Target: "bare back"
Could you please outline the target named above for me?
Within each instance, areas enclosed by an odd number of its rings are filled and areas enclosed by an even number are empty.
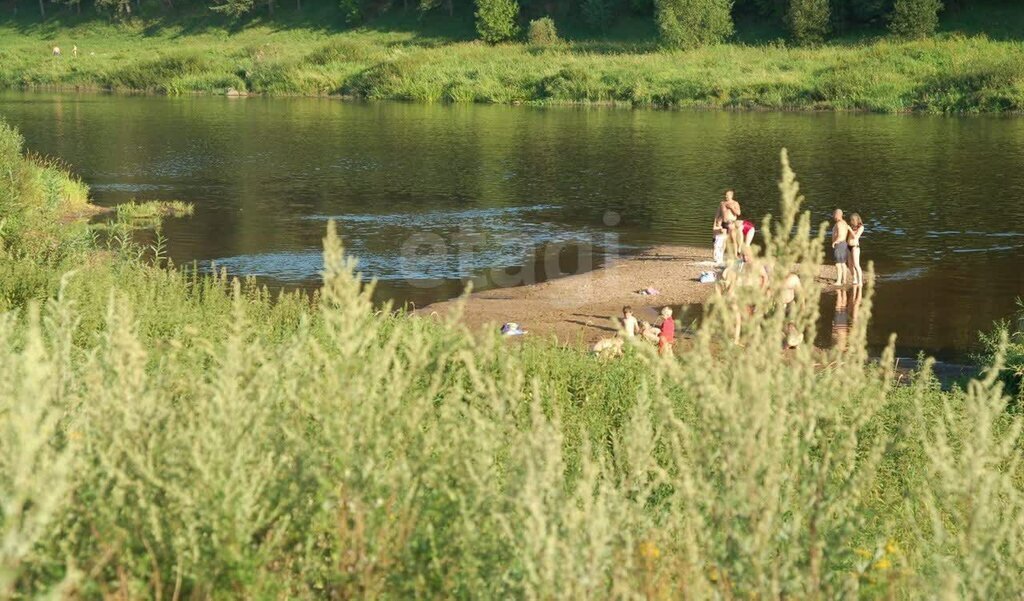
[[[837,220],[834,226],[832,234],[833,246],[838,242],[846,242],[851,231],[848,223],[844,220]]]

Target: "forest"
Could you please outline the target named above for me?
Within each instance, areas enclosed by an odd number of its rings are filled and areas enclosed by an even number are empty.
[[[425,15],[433,14],[459,20],[472,13],[478,38],[493,43],[514,39],[526,32],[535,41],[557,38],[556,22],[571,22],[598,36],[626,17],[656,22],[662,43],[670,47],[688,48],[724,42],[733,36],[737,19],[779,30],[795,43],[813,45],[860,30],[887,30],[900,38],[920,38],[936,33],[941,13],[955,14],[995,5],[1014,6],[1013,0],[811,0],[402,0],[400,4],[394,0],[296,0],[294,5],[281,6],[281,0],[154,0],[146,3],[141,0],[38,0],[37,8],[24,1],[10,0],[9,9],[15,14],[35,9],[42,18],[62,9],[79,14],[93,12],[98,16],[120,20],[149,16],[208,10],[234,19],[260,16],[272,18],[284,8],[300,13],[307,11],[320,15],[330,12],[336,21],[353,27],[394,13]]]

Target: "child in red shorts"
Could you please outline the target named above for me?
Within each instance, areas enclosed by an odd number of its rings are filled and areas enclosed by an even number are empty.
[[[669,307],[664,307],[661,311],[661,315],[663,319],[660,327],[659,342],[659,354],[664,355],[671,354],[674,342],[675,328],[672,309]]]

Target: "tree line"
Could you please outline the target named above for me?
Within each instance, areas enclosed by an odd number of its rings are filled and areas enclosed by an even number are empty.
[[[792,40],[800,44],[816,44],[851,28],[885,25],[895,35],[908,38],[926,37],[937,30],[940,12],[946,9],[964,10],[992,0],[400,0],[326,0],[336,2],[340,18],[353,25],[396,10],[417,11],[423,14],[437,12],[451,16],[473,11],[478,37],[492,44],[514,39],[523,32],[525,23],[542,18],[545,26],[553,20],[571,19],[582,22],[597,32],[609,29],[618,18],[627,15],[654,18],[662,39],[668,46],[690,48],[723,42],[733,36],[735,18],[740,17],[766,19],[784,25]],[[276,3],[294,1],[296,10],[303,10],[303,0],[159,0],[167,10],[177,5],[206,4],[211,11],[234,17],[242,17],[259,12],[273,16]],[[132,17],[142,11],[142,0],[84,0],[91,3],[96,10],[120,18]],[[53,4],[66,5],[81,13],[83,0],[48,0]],[[38,0],[40,13],[46,15],[46,0]]]

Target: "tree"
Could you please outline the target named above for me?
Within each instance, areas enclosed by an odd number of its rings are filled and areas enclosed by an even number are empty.
[[[211,11],[224,13],[233,17],[237,17],[249,13],[254,8],[254,0],[216,0],[215,4],[209,7]]]
[[[943,7],[941,0],[895,0],[893,11],[890,18],[889,27],[890,31],[897,36],[909,38],[922,38],[934,34],[938,25],[938,13]]]
[[[98,8],[107,10],[113,13],[119,18],[126,18],[131,16],[132,11],[131,0],[95,0],[94,5]]]
[[[791,33],[796,41],[801,44],[817,44],[823,42],[830,29],[830,9],[829,0],[791,0],[787,16],[787,22]]]
[[[584,19],[588,26],[595,29],[603,31],[611,25],[614,15],[614,9],[613,0],[581,0],[581,11]]]
[[[733,34],[734,28],[731,12],[734,0],[655,0],[656,16],[659,29],[662,37],[668,44],[683,48],[690,48],[722,42]]]
[[[476,28],[480,38],[489,43],[495,43],[511,39],[518,33],[517,19],[519,11],[518,3],[514,0],[476,0],[477,9],[475,13],[476,21]]]

